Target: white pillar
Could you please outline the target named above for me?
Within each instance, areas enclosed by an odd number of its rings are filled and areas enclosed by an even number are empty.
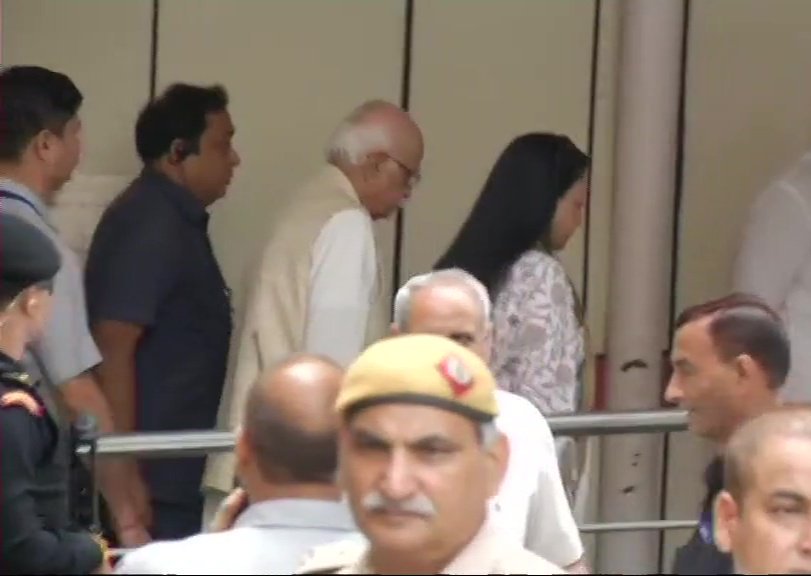
[[[608,356],[609,382],[607,404],[609,410],[651,409],[660,406],[662,354],[668,343],[672,230],[684,6],[683,0],[623,0],[622,11],[615,152],[615,169],[608,316]],[[603,438],[600,518],[603,522],[659,519],[662,446],[661,435],[624,435]],[[603,534],[599,540],[598,568],[600,573],[657,573],[659,532],[652,532]]]

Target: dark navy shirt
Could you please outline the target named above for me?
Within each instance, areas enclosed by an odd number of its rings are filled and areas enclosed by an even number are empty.
[[[731,555],[723,552],[717,548],[714,541],[713,526],[713,505],[716,497],[723,488],[723,460],[715,457],[711,462],[705,472],[704,478],[707,490],[703,504],[699,526],[685,545],[677,549],[672,569],[672,574],[683,575],[714,574],[720,575],[733,574],[733,564]]]
[[[139,431],[214,429],[224,381],[232,323],[230,294],[212,250],[207,231],[208,215],[203,204],[188,191],[157,172],[146,169],[106,209],[94,234],[86,263],[86,282],[88,313],[91,324],[104,320],[122,321],[145,327],[136,352],[136,426]],[[183,502],[198,496],[205,458],[152,460],[144,463],[146,478],[155,499],[170,502]]]

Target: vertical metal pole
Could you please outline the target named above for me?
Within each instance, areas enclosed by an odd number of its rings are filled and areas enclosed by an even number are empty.
[[[619,70],[615,171],[608,320],[608,410],[650,409],[660,405],[662,354],[668,343],[672,231],[683,37],[684,4],[682,0],[623,0],[622,9],[621,48]],[[612,455],[603,462],[599,519],[612,522],[656,519],[659,512],[662,436],[630,435],[603,439],[603,453]],[[656,573],[658,569],[658,534],[652,533],[602,534],[599,540],[598,566],[601,573]]]
[[[96,471],[96,457],[98,438],[98,423],[94,416],[87,414],[81,414],[74,425],[78,448],[87,455],[82,459],[82,463],[87,469],[88,485],[83,487],[81,491],[82,499],[80,506],[80,513],[89,515],[89,530],[94,533],[101,534],[102,530],[99,513],[99,504],[98,485]]]
[[[3,4],[2,0],[0,0],[0,64],[3,64],[3,59],[2,55],[3,49],[2,32],[3,30]]]

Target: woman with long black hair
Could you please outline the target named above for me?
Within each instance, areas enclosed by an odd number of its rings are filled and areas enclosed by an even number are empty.
[[[544,414],[577,411],[581,391],[586,353],[583,316],[578,298],[556,253],[563,248],[581,224],[587,195],[590,160],[568,137],[549,133],[530,133],[515,138],[498,158],[470,214],[446,253],[436,262],[435,269],[459,267],[474,275],[487,287],[494,302],[493,314],[494,338],[491,364],[500,387],[527,398]]]

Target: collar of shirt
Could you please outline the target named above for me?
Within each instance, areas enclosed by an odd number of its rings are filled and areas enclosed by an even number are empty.
[[[0,178],[0,190],[5,190],[15,195],[20,196],[39,217],[49,226],[53,227],[50,217],[49,209],[40,197],[26,186],[8,178]]]
[[[209,219],[209,215],[203,203],[199,200],[186,188],[174,182],[159,171],[148,167],[143,169],[140,178],[145,188],[158,191],[168,197],[186,218],[196,224],[206,228]]]
[[[488,518],[469,542],[451,561],[440,573],[445,574],[477,574],[491,566],[500,555],[508,554],[514,544],[501,536],[498,528]],[[373,570],[369,560],[369,554],[368,549],[359,560],[357,564],[345,573],[364,574],[378,574]]]
[[[710,462],[705,471],[704,475],[704,479],[707,492],[702,507],[702,511],[699,522],[698,531],[699,536],[704,543],[709,544],[714,544],[714,522],[713,507],[715,499],[718,494],[723,488],[723,462],[720,457],[716,457]]]
[[[329,181],[334,182],[341,191],[354,201],[357,205],[365,210],[352,184],[346,175],[338,168],[332,164],[328,164],[324,171],[324,178]]]
[[[345,502],[309,499],[279,499],[260,502],[250,505],[236,520],[234,527],[276,527],[324,529],[352,531],[356,530],[351,514]]]
[[[704,476],[704,480],[707,491],[706,497],[703,506],[703,510],[711,510],[716,496],[723,488],[724,479],[723,476],[723,462],[720,457],[716,457],[710,462],[705,471]]]

